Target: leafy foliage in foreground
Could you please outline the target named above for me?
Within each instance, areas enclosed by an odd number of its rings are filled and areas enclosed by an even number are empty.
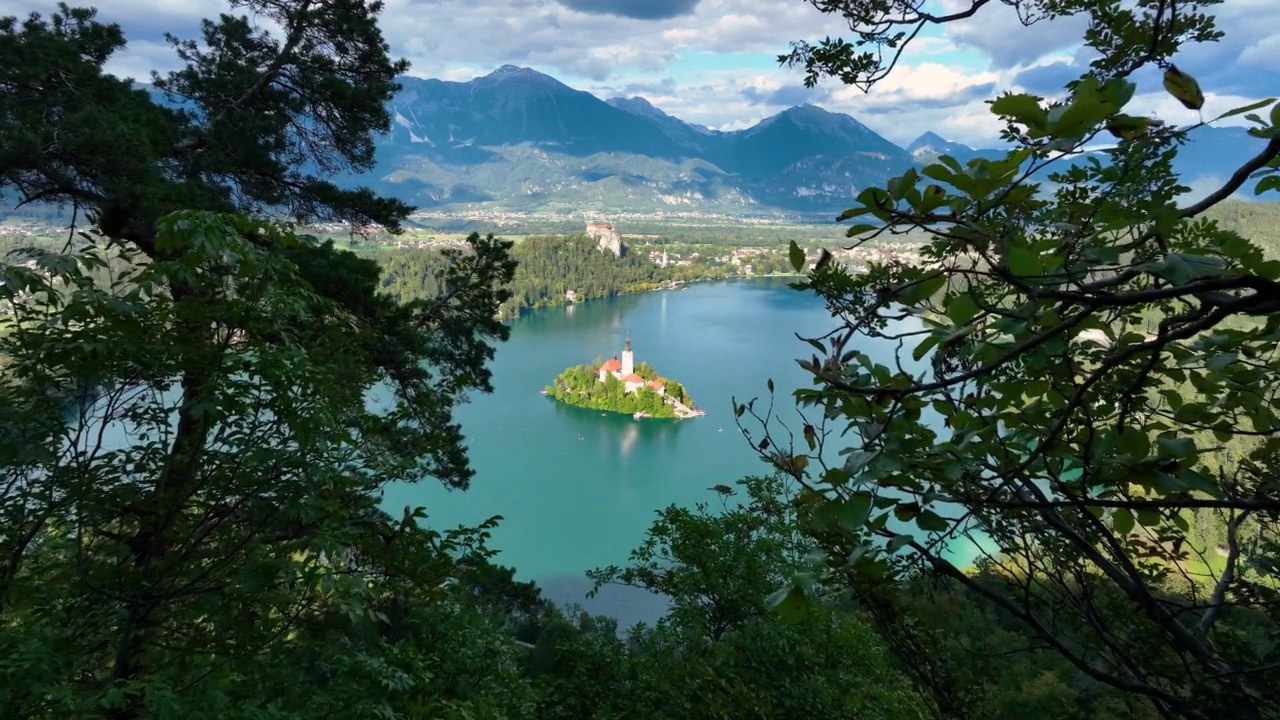
[[[389,683],[411,696],[447,697],[436,684],[417,682],[437,658],[394,630],[400,612],[448,620],[452,613],[431,607],[462,554],[480,542],[482,529],[441,535],[419,527],[421,509],[393,519],[378,509],[378,490],[389,481],[432,476],[461,483],[468,476],[457,427],[447,416],[462,391],[485,387],[478,369],[502,328],[492,317],[502,296],[485,288],[503,282],[502,243],[475,237],[473,254],[443,277],[492,277],[486,284],[404,306],[377,295],[377,266],[267,223],[208,213],[180,213],[162,218],[156,243],[166,259],[152,261],[89,236],[90,246],[70,254],[35,253],[36,268],[7,267],[3,292],[30,292],[35,300],[15,305],[0,344],[12,363],[0,384],[0,559],[0,647],[5,660],[4,715],[28,717],[78,716],[103,707],[114,717],[307,717],[325,705],[370,714],[397,700],[367,691]],[[131,269],[105,286],[89,277],[115,252]],[[339,302],[322,296],[311,282],[342,283],[352,293]],[[48,389],[69,386],[97,391],[73,403]],[[385,401],[371,408],[366,399],[377,387]]]
[[[630,566],[604,568],[591,573],[598,589],[606,583],[620,583],[663,593],[671,600],[671,614],[652,628],[639,627],[620,639],[609,625],[591,624],[555,643],[560,653],[548,653],[550,641],[540,641],[533,652],[534,671],[545,676],[550,704],[543,717],[838,718],[926,718],[928,708],[898,673],[866,622],[843,608],[831,605],[799,623],[787,623],[769,611],[765,599],[770,589],[804,564],[794,511],[786,500],[786,485],[776,478],[745,478],[736,489],[722,486],[720,508],[704,504],[691,510],[672,506],[660,512],[642,545],[633,552]]]
[[[868,604],[879,609],[877,583],[925,570],[940,573],[986,598],[1086,675],[1171,718],[1275,717],[1280,619],[1270,553],[1280,514],[1275,344],[1280,337],[1280,261],[1268,259],[1249,238],[1222,229],[1204,213],[1245,186],[1260,194],[1280,188],[1280,106],[1268,99],[1224,114],[1248,118],[1259,152],[1205,199],[1187,204],[1171,162],[1188,128],[1125,113],[1138,87],[1127,77],[1149,63],[1163,71],[1164,89],[1189,110],[1200,110],[1205,96],[1195,80],[1172,63],[1183,43],[1218,40],[1209,1],[1139,2],[1125,12],[1098,0],[1020,0],[1025,15],[1080,15],[1091,20],[1084,40],[1097,57],[1060,101],[1009,93],[990,102],[1012,146],[1004,159],[960,162],[948,157],[863,192],[841,219],[872,218],[847,230],[858,239],[903,230],[931,232],[926,268],[883,264],[856,278],[832,265],[813,268],[800,287],[818,293],[841,324],[831,335],[809,340],[819,354],[801,361],[817,386],[795,394],[807,417],[802,441],[772,436],[778,425],[766,422],[760,448],[774,464],[808,485],[816,507],[814,530],[829,553],[830,571],[846,579]],[[798,47],[792,58],[815,78],[831,74],[853,84],[874,83],[892,66],[866,48],[906,27],[964,21],[985,3],[946,17],[926,15],[911,3],[813,3],[846,18],[858,39]],[[966,573],[950,553],[973,545],[1000,569],[996,589]],[[875,362],[855,344],[863,334],[902,343],[906,355],[895,366]],[[1191,520],[1198,508],[1220,512],[1222,532],[1211,549],[1194,537]],[[1115,141],[1104,162],[1064,162],[1103,137]],[[1214,456],[1221,444],[1248,436],[1247,452],[1224,463]],[[1052,190],[1027,179],[1047,167]],[[886,46],[898,54],[914,35],[904,35]],[[1247,633],[1226,618],[1251,617]],[[738,411],[765,420],[752,405]]]

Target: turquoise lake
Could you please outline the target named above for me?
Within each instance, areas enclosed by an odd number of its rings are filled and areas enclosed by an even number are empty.
[[[794,335],[817,336],[836,326],[818,297],[790,289],[784,279],[700,283],[678,290],[630,295],[530,313],[512,323],[511,339],[500,345],[492,364],[494,393],[475,396],[457,411],[476,473],[469,491],[451,492],[430,481],[387,489],[384,504],[394,516],[406,505],[426,507],[430,524],[438,528],[477,523],[494,514],[504,517],[490,544],[501,552],[494,561],[516,568],[518,578],[537,581],[552,600],[581,602],[589,586],[582,573],[593,567],[624,563],[655,517],[655,511],[674,503],[687,506],[716,496],[710,487],[769,470],[733,423],[732,399],[767,398],[766,379],[774,379],[780,412],[796,419],[791,392],[810,380],[794,359],[811,355],[813,349]],[[684,420],[635,420],[627,416],[565,406],[539,393],[563,368],[620,352],[628,330],[637,361],[646,360],[665,376],[682,381],[706,416]],[[652,619],[662,601],[612,588],[583,606],[627,620]],[[868,342],[862,349],[883,362],[892,358],[892,346]]]

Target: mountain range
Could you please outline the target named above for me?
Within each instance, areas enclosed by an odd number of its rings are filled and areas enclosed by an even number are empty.
[[[742,131],[722,132],[676,119],[639,97],[603,100],[530,69],[505,66],[490,74],[464,83],[406,77],[392,105],[394,130],[380,142],[373,186],[426,209],[477,203],[508,210],[587,210],[601,213],[666,209],[727,212],[824,211],[837,206],[866,184],[884,181],[915,163],[911,155],[852,118],[809,105],[789,109]]]
[[[482,209],[560,213],[573,211],[597,214],[656,211],[829,217],[848,207],[859,191],[947,154],[961,160],[1004,155],[1000,149],[972,148],[928,131],[905,148],[892,143],[852,117],[810,105],[792,107],[743,130],[719,131],[674,118],[641,97],[602,99],[533,70],[508,65],[464,83],[404,76],[389,109],[393,118],[392,131],[378,140],[375,169],[359,177],[338,177],[338,183],[366,185],[423,209],[447,212]],[[1197,189],[1213,187],[1260,148],[1244,129],[1203,127],[1194,131],[1175,162],[1185,181]]]
[[[828,214],[845,209],[857,192],[945,154],[961,159],[1002,156],[999,149],[968,147],[929,131],[903,149],[851,117],[810,105],[795,106],[740,131],[717,131],[672,117],[641,97],[602,99],[533,70],[508,65],[466,83],[406,77],[392,103],[393,129],[379,144],[377,169],[360,180],[423,208],[443,210],[482,207],[500,210],[620,212],[691,211],[738,213]],[[1257,143],[1240,128],[1202,128],[1195,130],[1178,158],[1178,168],[1192,185],[1217,183],[1257,150]]]

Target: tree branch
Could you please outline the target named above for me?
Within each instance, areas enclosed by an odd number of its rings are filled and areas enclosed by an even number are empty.
[[[251,86],[237,99],[224,105],[205,127],[211,127],[224,120],[256,99],[281,72],[303,38],[307,24],[302,20],[298,19],[298,15],[305,14],[310,8],[312,0],[306,0],[297,10],[292,27],[281,50],[252,86]],[[198,151],[208,146],[207,137],[185,139],[174,146],[174,153],[183,154]]]
[[[920,553],[936,571],[955,580],[1026,623],[1036,632],[1038,636],[1076,667],[1094,679],[1116,688],[1149,697],[1166,704],[1177,707],[1186,703],[1161,688],[1148,684],[1135,681],[1109,673],[1088,662],[1077,653],[1068,647],[1033,615],[1019,608],[1007,598],[983,586],[980,582],[961,571],[951,563],[929,552],[915,541],[907,544]]]
[[[1280,155],[1280,133],[1271,138],[1264,150],[1235,171],[1223,186],[1198,202],[1179,211],[1179,217],[1184,218],[1189,218],[1197,216],[1227,198],[1239,189],[1253,173],[1262,168],[1273,159]]]
[[[1227,526],[1228,555],[1225,568],[1213,590],[1208,603],[1208,608],[1196,629],[1198,636],[1204,638],[1217,620],[1223,606],[1225,595],[1235,576],[1236,567],[1240,556],[1240,547],[1238,535],[1239,525],[1249,516],[1249,511],[1245,510],[1229,520]]]

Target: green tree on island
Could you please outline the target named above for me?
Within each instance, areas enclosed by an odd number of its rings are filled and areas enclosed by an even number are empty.
[[[1089,680],[1123,693],[1131,713],[1183,718],[1280,717],[1275,538],[1280,508],[1280,424],[1273,401],[1280,372],[1274,349],[1280,328],[1280,262],[1264,257],[1252,239],[1223,230],[1204,213],[1239,190],[1263,193],[1280,188],[1280,106],[1270,99],[1213,116],[1247,118],[1258,152],[1205,197],[1192,203],[1170,163],[1187,131],[1199,125],[1205,90],[1175,64],[1184,45],[1221,40],[1210,11],[1219,1],[1143,0],[1123,5],[1103,0],[1016,0],[1023,18],[1078,16],[1090,21],[1082,43],[1096,54],[1087,71],[1054,99],[1007,93],[990,102],[1010,144],[1005,158],[960,163],[948,157],[863,192],[841,219],[864,220],[847,231],[854,242],[901,231],[930,232],[926,267],[881,264],[858,276],[823,260],[799,286],[817,293],[842,323],[834,334],[809,340],[818,354],[802,361],[817,386],[795,392],[807,421],[791,439],[753,403],[740,406],[765,457],[806,485],[814,506],[808,523],[828,555],[827,572],[845,579],[946,714],[967,717],[963,685],[932,672],[936,638],[908,619],[906,597],[884,581],[920,573],[970,590]],[[854,39],[799,43],[785,61],[805,68],[808,85],[829,76],[865,89],[885,77],[922,27],[979,21],[994,8],[979,0],[945,16],[927,14],[916,2],[815,2],[815,8],[847,19]],[[1138,77],[1154,79],[1188,111],[1160,119],[1126,113]],[[897,367],[878,364],[857,348],[861,334],[903,344],[907,355]],[[984,550],[979,573],[968,572],[945,552],[973,540]],[[799,584],[779,598],[785,611],[801,608],[807,592]],[[1106,140],[1106,163],[1072,158]],[[1053,186],[1030,179],[1038,170]],[[793,247],[797,270],[805,257]]]
[[[623,381],[608,372],[601,381],[600,372],[606,361],[598,357],[595,363],[568,368],[554,379],[552,384],[545,388],[546,394],[556,400],[580,407],[629,414],[640,412],[655,418],[673,418],[677,416],[676,409],[668,400],[674,400],[692,409],[693,403],[681,383],[663,378],[647,361],[635,363],[633,370],[646,384],[629,393]],[[663,383],[664,394],[660,394],[648,384],[650,380]]]
[[[623,382],[611,374],[606,376],[603,382],[599,380],[598,374],[589,367],[580,365],[566,370],[553,381],[546,389],[547,394],[554,399],[571,405],[604,411],[629,414],[640,412],[656,418],[672,418],[676,416],[674,407],[668,403],[652,388],[644,386],[633,392],[627,392]]]

